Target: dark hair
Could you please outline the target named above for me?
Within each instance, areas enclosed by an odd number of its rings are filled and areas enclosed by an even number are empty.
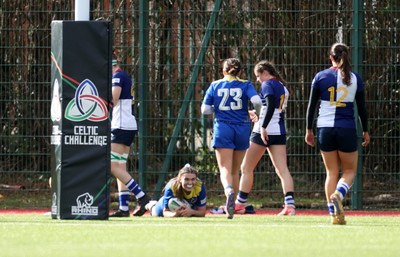
[[[118,57],[114,52],[112,55],[112,65],[114,66],[119,64]]]
[[[268,71],[270,75],[276,78],[280,81],[281,81],[285,86],[287,82],[283,79],[279,72],[272,63],[266,60],[264,60],[257,63],[254,68],[254,72],[261,73],[265,71]]]
[[[171,179],[172,182],[172,180],[176,181],[171,185],[171,187],[176,193],[176,195],[175,196],[180,199],[183,199],[184,195],[183,188],[181,183],[180,180],[183,174],[195,174],[197,179],[198,175],[198,171],[193,167],[189,164],[186,164],[179,172],[177,176],[175,178]]]
[[[337,66],[341,73],[342,79],[344,83],[345,84],[349,86],[351,85],[351,67],[349,53],[349,47],[346,45],[342,43],[336,43],[331,46],[330,53],[336,63],[338,63],[338,66]]]
[[[230,58],[225,60],[223,66],[223,70],[227,73],[231,75],[236,76],[239,74],[242,69],[242,66],[239,60],[235,58]]]

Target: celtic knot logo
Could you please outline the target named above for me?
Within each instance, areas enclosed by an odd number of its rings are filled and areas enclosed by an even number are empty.
[[[69,120],[77,122],[82,121],[87,119],[91,121],[98,122],[102,121],[108,118],[108,112],[106,104],[104,100],[99,97],[98,91],[96,87],[93,82],[86,78],[78,87],[76,90],[74,99],[69,102],[65,112],[65,118]]]

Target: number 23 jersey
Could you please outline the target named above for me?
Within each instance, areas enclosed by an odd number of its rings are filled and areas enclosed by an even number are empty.
[[[253,84],[249,81],[242,80],[230,75],[226,75],[223,79],[212,82],[210,86],[207,90],[204,98],[203,103],[207,105],[213,105],[215,110],[215,116],[217,120],[228,122],[241,123],[249,123],[248,107],[248,103],[251,98],[257,94]]]

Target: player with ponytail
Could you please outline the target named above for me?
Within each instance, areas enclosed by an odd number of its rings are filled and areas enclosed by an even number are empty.
[[[321,100],[317,122],[318,141],[320,150],[325,167],[327,175],[325,183],[325,191],[329,213],[331,217],[332,224],[337,224],[342,225],[346,224],[342,203],[343,199],[348,192],[355,179],[358,160],[358,143],[355,118],[355,104],[357,104],[358,113],[358,117],[361,121],[363,141],[362,146],[367,146],[371,140],[368,131],[368,120],[365,105],[364,95],[365,87],[363,81],[359,75],[351,71],[349,47],[342,43],[336,43],[331,46],[329,56],[332,66],[317,73],[312,82],[310,96],[307,111],[305,140],[308,145],[315,146],[314,138],[313,125],[314,116],[318,100]],[[340,170],[342,174],[340,178]]]
[[[201,108],[202,114],[211,114],[215,113],[213,141],[212,145],[215,151],[220,173],[220,179],[223,186],[226,198],[225,209],[228,219],[232,219],[235,211],[235,194],[239,189],[239,178],[240,166],[249,144],[249,137],[251,130],[251,125],[252,119],[249,115],[257,116],[261,107],[261,100],[256,91],[253,85],[250,81],[239,79],[242,71],[242,63],[236,58],[229,58],[224,61],[223,66],[223,78],[212,82],[205,94]],[[256,112],[248,110],[248,102],[252,102]]]

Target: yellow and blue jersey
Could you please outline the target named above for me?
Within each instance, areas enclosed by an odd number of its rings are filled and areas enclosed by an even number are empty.
[[[198,207],[205,206],[206,204],[206,191],[204,183],[199,179],[197,179],[196,183],[193,188],[193,190],[189,193],[184,192],[184,200],[186,200],[190,205],[192,209],[196,209]],[[175,181],[176,180],[172,180],[167,183],[167,184],[164,189],[164,194],[161,200],[162,200],[162,207],[168,209],[168,201],[172,198],[176,197],[177,193],[175,188],[171,187]]]
[[[206,189],[204,184],[201,180],[197,178],[196,183],[193,189],[190,193],[184,193],[184,198],[190,205],[191,209],[197,209],[197,207],[206,206]],[[163,217],[163,213],[164,209],[168,209],[168,203],[171,198],[175,198],[177,194],[176,189],[173,188],[173,184],[177,180],[172,180],[167,183],[164,189],[164,194],[158,201],[154,207],[155,210],[153,215],[160,217]]]

